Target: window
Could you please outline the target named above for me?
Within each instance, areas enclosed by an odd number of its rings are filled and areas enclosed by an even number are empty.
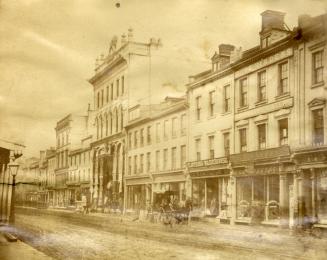
[[[268,36],[262,39],[261,40],[261,47],[264,48],[268,47],[270,42],[270,36]]]
[[[163,154],[163,170],[167,170],[168,164],[168,149],[164,149]]]
[[[110,90],[110,96],[111,102],[114,98],[113,94],[114,92],[113,87],[114,89],[113,83],[111,83]]]
[[[316,145],[323,145],[324,143],[324,126],[323,113],[323,109],[312,110],[313,118],[313,144]]]
[[[156,142],[160,142],[160,130],[161,132],[160,126],[160,122],[156,124]]]
[[[240,81],[240,107],[248,106],[247,105],[247,80],[246,78],[241,80]]]
[[[177,118],[172,118],[172,137],[176,137],[177,135],[177,128],[176,130],[177,124]]]
[[[213,116],[214,115],[215,107],[215,101],[214,94],[215,96],[215,91],[211,91],[210,93],[209,91],[209,116]]]
[[[263,72],[258,73],[258,101],[265,101],[266,99],[266,71],[261,71]]]
[[[131,175],[131,170],[132,172],[131,168],[132,166],[132,161],[131,163],[132,159],[131,157],[128,157],[128,174]]]
[[[288,143],[288,119],[283,119],[278,121],[279,129],[279,140],[280,146],[289,144]]]
[[[106,113],[105,118],[105,129],[106,127],[105,135],[108,136],[108,132],[109,128],[108,130],[109,125],[108,116]]]
[[[215,157],[214,144],[214,136],[209,136],[208,139],[209,155],[209,159],[213,159]]]
[[[138,131],[135,131],[134,134],[134,148],[136,148],[138,144]]]
[[[226,85],[228,86],[224,86],[224,90],[223,95],[224,95],[223,106],[224,104],[223,111],[225,112],[229,112],[230,110],[230,85]]]
[[[315,84],[323,82],[323,51],[320,51],[313,53],[313,84]]]
[[[288,92],[288,63],[286,62],[279,65],[279,89],[278,94],[280,95],[284,94]]]
[[[196,159],[197,161],[201,160],[201,146],[200,148],[201,144],[201,139],[199,138],[195,140],[195,145],[196,155]]]
[[[164,123],[164,138],[165,140],[168,139],[168,120],[165,120]]]
[[[199,120],[200,120],[201,108],[200,101],[201,103],[201,96],[197,96],[199,97],[196,97],[196,119]]]
[[[122,76],[121,79],[121,94],[123,95],[125,91],[125,83],[124,76]]]
[[[134,174],[137,174],[138,171],[137,166],[137,155],[134,155]]]
[[[261,124],[257,126],[258,130],[258,148],[261,149],[265,149],[266,147],[266,124]]]
[[[158,172],[160,169],[160,151],[158,151],[160,150],[156,151],[156,162],[155,160],[156,166],[156,171]]]
[[[140,146],[142,147],[144,144],[144,131],[143,127],[140,131]]]
[[[181,164],[181,168],[184,168],[185,167],[186,159],[186,145],[182,145],[181,148],[180,153],[181,151],[181,162],[180,160]]]
[[[128,145],[131,150],[132,147],[132,135],[131,131],[128,135]]]
[[[144,154],[141,154],[140,157],[140,173],[143,173],[144,167]]]
[[[97,95],[97,108],[101,107],[100,106],[100,92],[98,92]]]
[[[176,147],[173,147],[171,151],[171,168],[172,170],[176,169]]]
[[[181,135],[186,135],[186,114],[183,114],[181,117]]]
[[[147,144],[151,144],[151,126],[148,126],[147,129]]]
[[[116,97],[119,97],[119,79],[117,79],[116,82]]]
[[[101,92],[101,108],[103,106],[104,102],[104,89],[102,89]]]
[[[247,148],[247,138],[246,129],[244,128],[245,129],[241,129],[239,130],[240,140],[240,151],[242,152],[246,152]]]
[[[224,148],[225,156],[229,156],[230,152],[230,135],[229,133],[225,133],[223,134],[224,144]]]
[[[146,171],[149,172],[150,172],[151,166],[151,154],[152,153],[148,152],[146,158]]]
[[[109,101],[109,86],[107,86],[106,89],[106,103],[110,102]]]

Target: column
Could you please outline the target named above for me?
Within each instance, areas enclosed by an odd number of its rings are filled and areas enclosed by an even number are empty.
[[[99,157],[99,199],[98,197],[99,201],[98,203],[103,209],[104,205],[104,194],[103,189],[104,191],[103,182],[103,167],[104,161],[102,156],[100,159]]]
[[[288,218],[287,213],[286,215],[288,205],[287,196],[287,175],[283,173],[279,175],[279,199],[280,217],[280,223],[279,223],[281,227],[286,227],[288,224]]]
[[[304,201],[303,184],[303,171],[302,169],[298,169],[297,171],[297,175],[298,197],[298,225],[302,225],[303,221],[304,208],[303,205]]]
[[[311,217],[315,219],[316,217],[316,186],[315,169],[313,168],[310,169],[311,175],[310,177],[311,181]]]
[[[230,185],[231,189],[228,192],[231,197],[231,219],[230,224],[235,224],[235,221],[237,217],[237,205],[236,182],[237,181],[235,176],[231,176],[230,175]],[[233,174],[233,171],[231,169],[231,175]]]

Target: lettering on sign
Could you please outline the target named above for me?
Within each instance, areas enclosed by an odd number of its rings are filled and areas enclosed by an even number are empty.
[[[200,161],[190,162],[189,161],[188,166],[189,168],[193,168],[207,166],[218,165],[223,164],[227,164],[228,162],[227,158],[225,157],[221,157],[223,158],[217,158]]]

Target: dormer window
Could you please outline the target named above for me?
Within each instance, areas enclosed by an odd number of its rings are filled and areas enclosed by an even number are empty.
[[[270,42],[270,36],[268,36],[261,39],[261,47],[264,48],[268,47]]]

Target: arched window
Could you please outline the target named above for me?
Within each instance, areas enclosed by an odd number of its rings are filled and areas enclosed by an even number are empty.
[[[121,131],[123,129],[124,125],[124,116],[123,109],[121,109]]]
[[[99,139],[99,121],[97,117],[96,119],[96,123],[95,121],[97,131],[96,138]]]
[[[100,138],[104,137],[103,136],[103,120],[101,115],[100,117]]]
[[[119,118],[118,113],[118,112],[116,109],[115,114],[115,132],[118,133],[118,125],[119,121],[118,116]]]
[[[108,116],[106,113],[105,118],[106,123],[105,121],[106,124],[106,128],[105,135],[108,136],[108,122],[109,124],[108,120]]]

